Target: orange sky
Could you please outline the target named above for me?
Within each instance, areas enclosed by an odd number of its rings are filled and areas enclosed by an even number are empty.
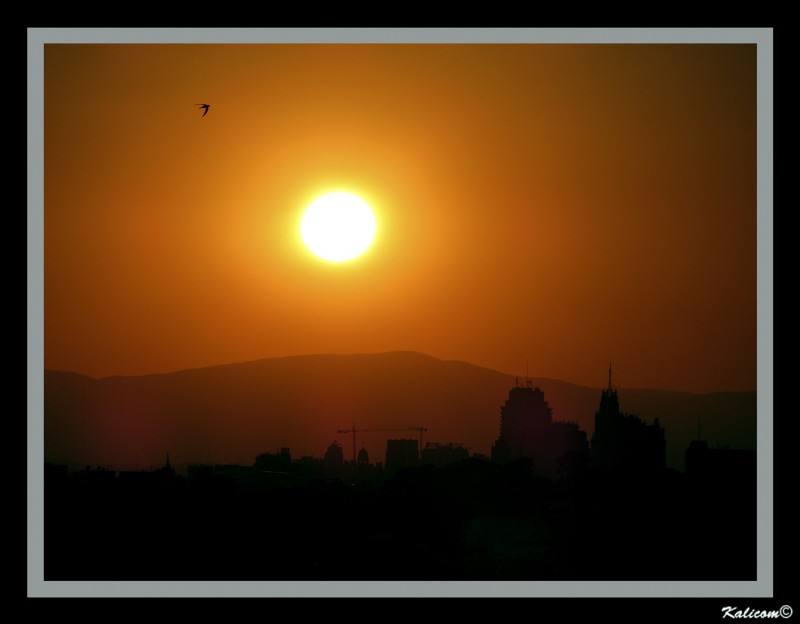
[[[605,384],[609,360],[614,362],[618,386],[699,391],[756,389],[756,45],[208,45],[46,44],[44,60],[44,366],[98,376],[154,373],[283,355],[411,350],[521,375],[554,377],[596,388]],[[305,206],[325,189],[357,192],[370,202],[378,219],[378,234],[368,253],[354,261],[336,266],[316,259],[300,242],[299,223]],[[212,104],[205,118],[195,104]]]

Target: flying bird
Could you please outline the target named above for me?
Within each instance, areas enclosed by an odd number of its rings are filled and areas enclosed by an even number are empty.
[[[199,107],[204,109],[204,112],[202,116],[205,116],[207,113],[210,107],[210,105],[208,104],[197,104]]]

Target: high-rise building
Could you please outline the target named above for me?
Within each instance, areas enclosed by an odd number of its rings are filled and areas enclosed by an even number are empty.
[[[508,399],[501,408],[500,436],[492,448],[492,460],[506,462],[522,458],[532,459],[535,472],[541,475],[553,478],[568,475],[588,463],[589,449],[586,432],[582,431],[575,422],[555,422],[552,417],[552,409],[544,398],[544,392],[538,387],[533,387],[531,380],[527,379],[523,387],[518,384],[510,390]]]

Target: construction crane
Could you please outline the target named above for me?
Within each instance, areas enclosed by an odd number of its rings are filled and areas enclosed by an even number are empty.
[[[337,433],[352,433],[353,439],[352,446],[353,458],[353,462],[356,463],[356,436],[357,432],[393,432],[414,430],[419,432],[419,453],[422,449],[423,432],[427,431],[427,428],[421,427],[409,427],[406,429],[357,429],[354,422],[352,428],[348,429],[338,429]]]
[[[419,452],[421,453],[423,449],[423,432],[427,431],[427,428],[421,427],[410,427],[407,429],[411,430],[415,430],[419,432]]]

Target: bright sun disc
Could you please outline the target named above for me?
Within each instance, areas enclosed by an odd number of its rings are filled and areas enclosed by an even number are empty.
[[[301,224],[301,235],[306,246],[316,255],[325,260],[336,262],[341,262],[357,257],[367,249],[373,240],[376,229],[376,221],[373,213],[368,204],[361,198],[346,192],[334,192],[322,196],[310,204],[303,217]]]

